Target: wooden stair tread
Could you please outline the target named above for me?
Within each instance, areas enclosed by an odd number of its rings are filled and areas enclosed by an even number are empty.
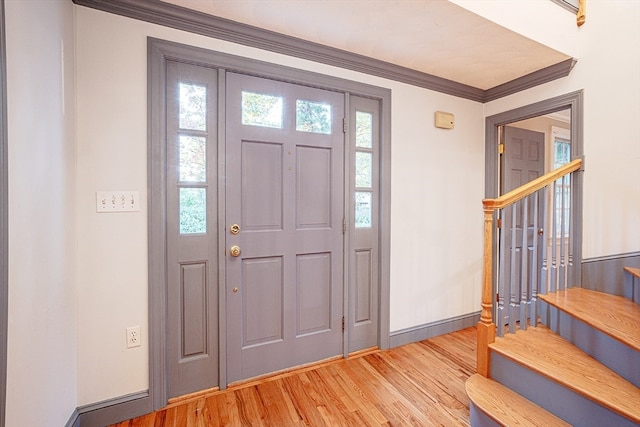
[[[640,305],[624,297],[580,288],[570,288],[566,290],[539,296],[540,299],[561,310],[566,312],[580,320],[640,352]]]
[[[545,427],[565,427],[571,425],[510,389],[497,382],[474,373],[467,381],[465,385],[467,394],[472,402],[486,414],[499,424],[506,426]]]
[[[632,275],[637,277],[640,278],[640,268],[628,267],[624,267],[624,270]]]
[[[640,389],[635,386],[572,344],[543,326],[538,326],[520,330],[513,334],[508,334],[500,338],[490,345],[491,350],[541,375],[635,422],[640,424]]]

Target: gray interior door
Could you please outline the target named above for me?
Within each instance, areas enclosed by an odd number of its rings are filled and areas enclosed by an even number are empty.
[[[217,386],[219,377],[218,324],[218,304],[217,161],[217,70],[176,62],[167,62],[167,142],[166,182],[167,186],[167,315],[166,319],[167,341],[168,397],[174,397]]]
[[[534,269],[540,274],[542,261],[542,257],[533,258],[533,254],[542,249],[543,238],[538,232],[543,223],[543,205],[544,201],[541,196],[537,202],[531,201],[516,204],[514,210],[510,207],[503,210],[503,223],[502,228],[508,253],[502,259],[504,263],[504,280],[509,286],[510,291],[505,296],[513,303],[529,297],[533,283]],[[508,126],[504,128],[503,179],[503,194],[521,186],[544,174],[544,157],[545,137],[544,133]],[[526,228],[526,237],[522,231]]]
[[[232,382],[342,354],[343,282],[344,155],[344,94],[237,74],[227,73],[226,97],[226,276],[227,368],[228,381]]]

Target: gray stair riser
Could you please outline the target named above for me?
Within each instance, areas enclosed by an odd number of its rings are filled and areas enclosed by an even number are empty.
[[[476,427],[502,427],[502,425],[496,422],[491,418],[483,411],[479,408],[470,400],[470,422],[471,426]]]
[[[640,388],[640,352],[590,326],[561,310],[550,305],[549,310],[549,328],[612,370],[636,386]]]
[[[524,397],[569,423],[575,426],[586,427],[601,427],[605,426],[628,427],[637,427],[637,424],[618,414],[566,388],[544,376],[538,374],[517,363],[492,351],[491,358],[491,378],[518,393]]]
[[[634,301],[635,303],[640,305],[640,278],[637,277],[629,273],[625,273],[624,296]]]

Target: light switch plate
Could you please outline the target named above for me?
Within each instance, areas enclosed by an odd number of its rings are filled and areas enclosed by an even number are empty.
[[[140,210],[139,201],[139,191],[96,191],[96,212],[102,213],[109,212],[132,212]]]

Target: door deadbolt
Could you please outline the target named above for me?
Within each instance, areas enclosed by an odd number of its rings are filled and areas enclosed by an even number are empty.
[[[231,234],[235,235],[239,234],[240,230],[240,226],[238,224],[234,224],[230,226],[229,230]]]
[[[235,245],[231,247],[229,251],[230,255],[234,257],[238,257],[240,255],[241,251],[240,247],[236,245]]]

